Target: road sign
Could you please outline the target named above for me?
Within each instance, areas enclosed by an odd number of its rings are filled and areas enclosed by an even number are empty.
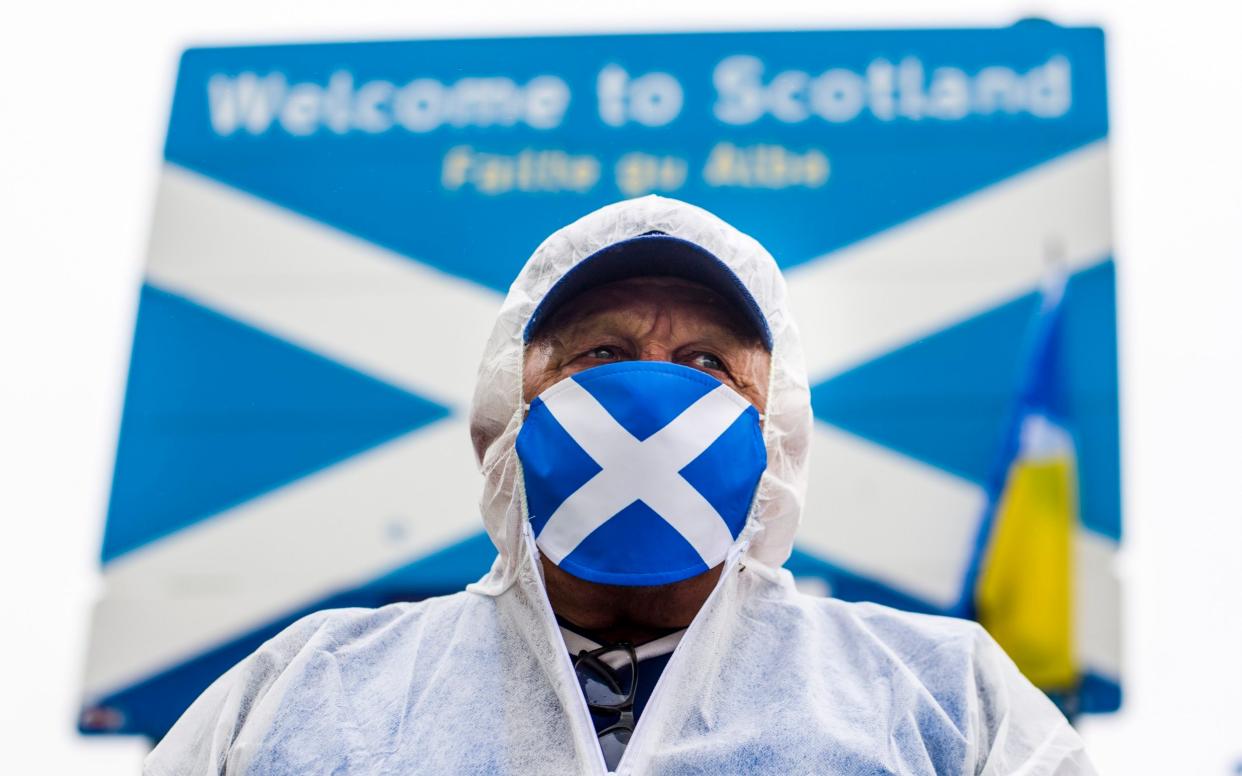
[[[1066,707],[1105,712],[1119,705],[1117,586],[1111,567],[1120,534],[1116,353],[1103,36],[1099,30],[1028,21],[1005,29],[770,32],[373,42],[192,49],[181,58],[138,316],[102,555],[105,592],[95,611],[80,727],[85,731],[136,732],[158,738],[205,684],[295,617],[326,606],[379,604],[449,592],[482,575],[494,553],[481,528],[466,417],[478,357],[506,286],[538,242],[556,228],[608,202],[653,191],[702,205],[762,241],[784,266],[806,345],[816,423],[808,510],[790,568],[809,586],[922,611],[971,616],[1007,588],[988,572],[988,558],[1011,557],[1014,497],[999,506],[1016,469],[1020,403],[1036,355],[1049,375],[1041,410],[1073,445],[1060,557],[1070,577],[1064,624],[1073,685],[1059,690]],[[1055,343],[1032,349],[1049,276],[1063,277]]]

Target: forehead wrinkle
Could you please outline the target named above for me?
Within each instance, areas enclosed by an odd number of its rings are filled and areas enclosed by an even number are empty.
[[[674,326],[674,314],[668,305],[651,305],[655,308],[652,315],[648,316],[650,323],[646,331],[639,336],[643,339],[659,341],[669,338],[673,332]]]
[[[627,310],[621,310],[614,306],[602,308],[586,308],[575,310],[563,319],[554,321],[540,337],[564,347],[580,338],[589,337],[623,328],[628,336],[642,337],[650,327],[640,330],[632,330],[635,317]],[[636,304],[646,304],[640,301]]]

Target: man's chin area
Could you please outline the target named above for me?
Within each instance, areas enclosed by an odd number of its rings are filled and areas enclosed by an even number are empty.
[[[624,641],[639,644],[689,625],[719,580],[724,563],[688,579],[661,585],[607,585],[582,579],[571,574],[544,557],[540,557],[548,599],[557,616],[588,634],[596,634],[609,642]]]
[[[608,642],[627,641],[638,644],[688,626],[720,579],[723,563],[699,575],[676,582],[650,586],[627,586],[592,582],[575,576],[555,565],[545,557],[540,557],[545,584],[552,608],[560,618],[589,634],[596,634]]]

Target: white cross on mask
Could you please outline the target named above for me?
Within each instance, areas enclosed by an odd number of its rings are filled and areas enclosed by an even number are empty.
[[[540,550],[557,565],[593,531],[638,499],[671,525],[692,546],[706,564],[723,555],[734,539],[717,509],[678,473],[706,450],[751,406],[747,400],[723,384],[698,399],[659,431],[641,441],[618,423],[593,395],[574,380],[568,378],[539,396],[558,423],[602,469],[558,506],[537,537]]]

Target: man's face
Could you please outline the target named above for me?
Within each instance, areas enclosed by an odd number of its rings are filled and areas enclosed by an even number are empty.
[[[524,398],[527,403],[560,380],[589,368],[618,361],[645,360],[673,362],[704,371],[739,392],[763,414],[766,406],[770,358],[760,339],[722,298],[703,285],[672,277],[642,277],[621,281],[587,290],[558,310],[528,347],[524,367]],[[723,563],[695,577],[656,587],[626,587],[592,583],[575,577],[541,557],[545,586],[556,614],[611,641],[626,640],[639,644],[670,629],[687,626],[720,578]]]
[[[587,290],[558,310],[527,349],[523,375],[524,399],[527,403],[554,384],[571,375],[593,367],[617,361],[644,360],[678,363],[710,374],[749,400],[763,414],[766,406],[770,357],[759,338],[747,328],[743,318],[712,290],[691,281],[669,277],[635,277]]]

